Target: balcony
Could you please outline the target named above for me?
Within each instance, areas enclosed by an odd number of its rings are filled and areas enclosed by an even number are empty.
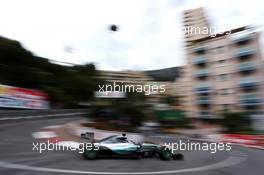
[[[257,81],[258,80],[252,77],[248,78],[243,78],[238,82],[240,83],[238,83],[240,88],[248,89],[249,88],[253,88],[257,86],[258,86],[259,82]]]
[[[208,76],[209,75],[209,71],[207,69],[203,69],[198,71],[193,75],[197,78],[203,78]]]
[[[201,105],[208,105],[212,102],[211,101],[209,97],[201,97],[196,100],[196,104]]]
[[[245,43],[255,38],[255,35],[251,34],[249,34],[247,35],[241,36],[234,39],[233,38],[233,43],[236,44],[240,44]]]
[[[260,96],[259,98],[257,95],[251,94],[249,95],[245,95],[241,97],[240,101],[240,105],[248,107],[252,106],[256,106],[262,104],[263,101]]]
[[[243,48],[241,49],[240,49],[236,52],[235,57],[238,58],[243,58],[251,56],[255,54],[256,53],[256,49],[250,48]]]
[[[207,47],[205,46],[197,46],[199,47],[195,47],[191,50],[193,50],[193,52],[200,53],[204,53],[205,52]]]
[[[252,71],[256,69],[257,69],[257,65],[253,62],[246,62],[244,63],[240,63],[238,66],[238,71],[241,72],[245,72]]]
[[[201,84],[199,85],[195,88],[195,92],[198,94],[206,94],[211,92],[211,88],[210,85],[206,84]]]
[[[208,112],[200,112],[198,115],[199,118],[202,119],[212,119],[216,117]]]
[[[193,63],[194,64],[198,65],[203,64],[205,64],[207,61],[207,57],[203,56],[198,57],[194,58]]]

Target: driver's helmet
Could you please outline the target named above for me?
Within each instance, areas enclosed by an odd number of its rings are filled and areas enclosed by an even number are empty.
[[[127,143],[128,141],[127,137],[123,136],[119,137],[119,138],[122,143]]]

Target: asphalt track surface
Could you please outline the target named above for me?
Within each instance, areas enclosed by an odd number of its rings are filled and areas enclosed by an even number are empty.
[[[41,154],[33,150],[32,142],[36,141],[32,136],[32,132],[37,131],[42,127],[52,125],[56,125],[61,124],[81,118],[82,117],[74,116],[76,117],[58,118],[49,118],[34,120],[23,120],[1,121],[0,126],[0,175],[36,175],[67,174],[173,174],[218,175],[259,175],[263,174],[264,166],[263,160],[264,156],[264,151],[257,149],[237,147],[233,146],[231,151],[227,152],[218,152],[214,154],[204,151],[194,151],[184,152],[185,158],[183,161],[177,161],[173,160],[169,161],[162,161],[157,158],[131,159],[119,159],[115,158],[111,159],[100,159],[92,161],[84,160],[79,153],[72,151],[59,151],[49,152],[47,151]],[[167,142],[173,142],[176,138],[164,136],[162,139]]]

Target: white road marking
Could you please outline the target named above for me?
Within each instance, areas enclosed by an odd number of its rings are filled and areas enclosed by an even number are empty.
[[[25,170],[38,171],[45,172],[60,173],[87,174],[96,174],[113,175],[117,175],[115,174],[122,175],[120,174],[127,175],[133,175],[144,174],[148,175],[153,174],[171,174],[182,173],[197,172],[211,170],[218,169],[226,167],[228,167],[241,163],[246,160],[245,156],[234,157],[236,156],[231,156],[225,160],[222,161],[217,163],[199,167],[183,169],[173,170],[163,171],[143,172],[106,172],[86,171],[74,170],[60,169],[52,168],[40,167],[25,165],[13,163],[4,162],[0,161],[0,167],[4,168],[17,169]]]
[[[49,131],[42,131],[38,132],[33,132],[32,135],[34,138],[39,139],[44,139],[57,137],[57,134],[55,132]]]
[[[50,129],[59,128],[65,125],[52,125],[50,126],[42,127],[45,129]]]

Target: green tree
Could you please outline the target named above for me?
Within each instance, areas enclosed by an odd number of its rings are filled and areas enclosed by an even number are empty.
[[[91,100],[93,96],[93,92],[96,90],[98,82],[100,82],[96,75],[97,73],[95,66],[93,64],[89,64],[72,66],[64,66],[56,64],[51,63],[48,59],[40,57],[35,56],[30,52],[24,48],[18,41],[12,40],[6,38],[0,37],[0,84],[12,85],[26,88],[30,88],[42,90],[46,92],[49,96],[52,103],[59,103],[67,107],[73,107],[78,105],[78,102]]]
[[[251,123],[249,118],[248,117],[247,113],[231,112],[226,112],[222,114],[222,124],[227,130],[227,132],[231,133],[235,133],[246,132],[251,131]]]

